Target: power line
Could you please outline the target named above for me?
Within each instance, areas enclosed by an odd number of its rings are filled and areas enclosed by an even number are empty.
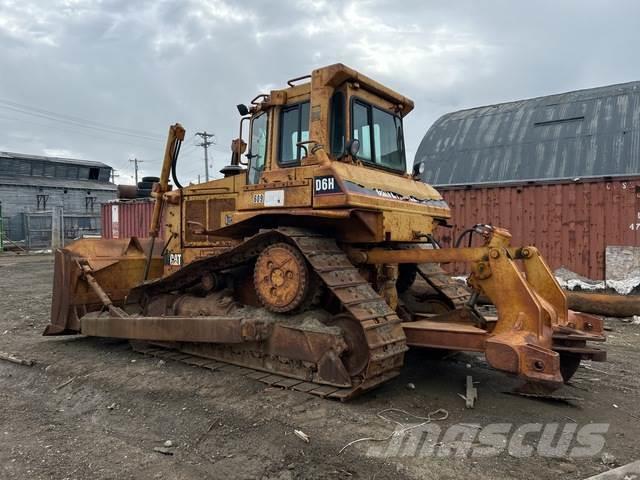
[[[163,140],[163,136],[156,134],[147,132],[140,130],[116,126],[72,115],[54,112],[54,111],[44,109],[23,104],[0,98],[0,104],[4,104],[6,108],[31,111],[31,112],[38,113],[43,115],[57,117],[61,119],[83,125],[92,125],[96,127],[128,134],[132,134],[151,138],[155,140]]]
[[[54,128],[63,131],[77,133],[99,140],[106,140],[113,143],[113,139],[96,134],[83,131],[77,131],[72,128],[56,125],[49,126],[38,122],[30,121],[22,121],[28,124],[39,126],[46,128]],[[116,166],[123,170],[126,170],[126,160],[122,161],[112,159],[108,160],[104,162]],[[140,147],[142,147],[140,143],[135,143],[125,139],[120,139],[119,143]],[[5,121],[13,122],[17,119],[0,116],[0,122]],[[144,148],[148,148],[146,145]]]
[[[189,149],[180,152],[180,155],[184,157],[186,156],[190,156],[192,154],[198,149],[200,145],[193,145]]]
[[[0,108],[18,113],[24,115],[28,115],[38,117],[50,121],[61,122],[74,127],[79,127],[113,135],[119,135],[154,142],[164,142],[165,138],[160,135],[135,129],[120,127],[72,115],[60,113],[54,111],[31,106],[5,99],[0,98]],[[211,145],[216,145],[215,139],[213,142],[209,142],[208,148],[221,153],[229,153],[219,148],[216,148]],[[11,119],[27,123],[25,119]],[[208,137],[214,137],[214,134],[207,134]],[[203,146],[201,143],[195,146]]]
[[[30,125],[39,126],[48,129],[52,128],[57,130],[79,134],[92,138],[106,141],[113,142],[113,138],[111,138],[101,135],[102,132],[92,132],[79,130],[66,126],[58,124],[45,124],[38,122],[29,120],[19,119],[8,117],[0,116],[0,121],[5,121],[13,123],[17,121]],[[135,146],[149,148],[149,145],[144,145],[141,143],[137,143],[131,140],[120,138],[117,142]]]
[[[107,133],[114,135],[124,136],[139,139],[156,143],[162,142],[162,140],[158,138],[151,138],[146,136],[123,132],[120,131],[86,125],[78,122],[70,121],[65,119],[29,111],[19,109],[2,105],[0,105],[1,108],[19,113],[19,114],[28,115],[45,119],[50,121],[64,123],[75,127],[79,127],[84,129]]]
[[[75,116],[35,107],[5,99],[0,98],[0,108],[8,111],[43,119],[54,124],[45,124],[22,119],[3,117],[10,122],[16,121],[48,128],[55,128],[60,130],[78,133],[91,137],[108,140],[103,135],[115,135],[128,137],[134,139],[157,143],[165,141],[163,137],[140,130],[119,127]],[[193,135],[202,137],[202,142],[195,145],[190,149],[183,153],[184,156],[189,156],[194,153],[197,147],[204,147],[205,177],[209,180],[209,155],[208,149],[223,153],[223,151],[212,146],[216,144],[215,135],[203,131]],[[120,142],[135,145],[141,145],[120,138]]]
[[[42,118],[46,120],[65,124],[90,130],[139,139],[156,143],[164,141],[159,137],[152,137],[148,135],[142,135],[126,131],[123,129],[100,127],[78,121],[66,119],[64,116],[52,115],[39,112],[35,110],[31,110],[5,105],[0,102],[0,108],[22,114]]]

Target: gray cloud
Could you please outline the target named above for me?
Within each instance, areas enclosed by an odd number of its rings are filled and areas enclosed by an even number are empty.
[[[238,119],[235,106],[270,88],[282,86],[288,78],[311,72],[312,68],[340,61],[354,67],[416,100],[416,110],[406,119],[407,145],[411,158],[428,126],[441,114],[458,109],[640,78],[636,52],[640,39],[640,4],[636,2],[568,1],[515,2],[511,1],[390,1],[276,0],[234,2],[225,0],[101,1],[69,0],[16,1],[0,0],[0,99],[150,134],[158,140],[116,135],[101,130],[59,123],[0,107],[0,150],[68,155],[103,161],[121,170],[121,181],[130,181],[129,157],[144,158],[143,172],[156,173],[163,152],[163,138],[170,123],[181,121],[189,131],[182,166],[184,177],[193,178],[202,171],[202,150],[194,145],[193,132],[205,129],[216,133],[218,144],[213,153],[215,171],[227,163],[229,141],[236,135]]]

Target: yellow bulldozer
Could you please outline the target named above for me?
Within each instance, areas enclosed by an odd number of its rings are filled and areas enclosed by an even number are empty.
[[[573,375],[582,359],[605,360],[605,352],[587,343],[604,341],[602,320],[568,310],[565,295],[535,246],[511,247],[508,230],[479,224],[471,232],[480,235],[482,245],[443,249],[437,240],[438,227],[445,228],[451,215],[447,204],[434,188],[419,181],[420,171],[407,172],[402,120],[415,107],[410,99],[341,63],[314,70],[310,75],[289,80],[287,87],[254,97],[249,106],[239,104],[240,136],[232,142],[230,164],[221,171],[223,178],[182,187],[176,169],[185,130],[178,123],[170,128],[159,182],[153,186],[154,212],[148,238],[81,239],[56,252],[51,322],[44,335],[77,334],[128,339],[142,352],[171,352],[172,358],[204,366],[232,365],[231,369],[267,383],[344,401],[398,376],[408,348],[482,352],[492,367],[524,378],[526,384],[552,392]],[[467,262],[470,272],[466,285],[455,282],[440,266],[450,262]],[[477,304],[482,295],[495,304],[497,316],[482,314]],[[242,136],[248,126],[247,143]]]

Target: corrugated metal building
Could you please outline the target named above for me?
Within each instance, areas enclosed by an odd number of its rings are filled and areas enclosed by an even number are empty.
[[[64,239],[73,239],[84,233],[100,234],[100,205],[116,198],[116,186],[110,182],[111,167],[100,162],[0,152],[0,198],[6,238],[15,241],[24,240],[27,246],[48,246],[51,242],[52,217],[54,210],[62,209]]]
[[[563,266],[583,275],[597,279],[610,278],[605,271],[607,246],[628,246],[633,253],[640,245],[640,82],[626,83],[464,110],[447,114],[436,121],[426,134],[418,149],[414,163],[424,164],[423,181],[436,185],[452,208],[454,228],[440,234],[450,243],[464,229],[476,223],[490,223],[508,228],[514,235],[514,244],[535,244],[554,269]]]

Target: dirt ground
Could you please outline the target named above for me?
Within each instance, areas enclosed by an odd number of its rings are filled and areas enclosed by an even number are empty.
[[[324,400],[298,392],[276,389],[246,378],[152,358],[131,351],[126,342],[82,337],[41,337],[48,320],[51,290],[52,256],[1,256],[0,261],[0,351],[37,361],[32,368],[0,360],[0,479],[232,479],[239,478],[308,479],[537,478],[584,478],[639,458],[640,326],[614,319],[607,319],[609,361],[581,367],[570,386],[563,387],[561,394],[582,398],[568,403],[551,402],[505,394],[519,384],[518,380],[488,368],[480,358],[460,354],[438,361],[410,351],[401,377],[349,403]],[[610,424],[603,450],[588,458],[515,457],[506,451],[492,457],[415,455],[377,457],[369,455],[372,442],[361,442],[338,454],[343,445],[360,437],[385,437],[395,426],[375,415],[386,408],[397,408],[422,416],[441,407],[449,411],[449,418],[437,424],[444,430],[452,425],[512,423],[516,426],[533,422],[587,425],[591,422]],[[465,409],[463,398],[465,379],[470,373],[478,383],[479,398],[474,409]],[[295,429],[305,432],[311,440],[307,444],[294,434]],[[169,455],[153,450],[170,440]],[[612,465],[603,465],[603,453]]]

